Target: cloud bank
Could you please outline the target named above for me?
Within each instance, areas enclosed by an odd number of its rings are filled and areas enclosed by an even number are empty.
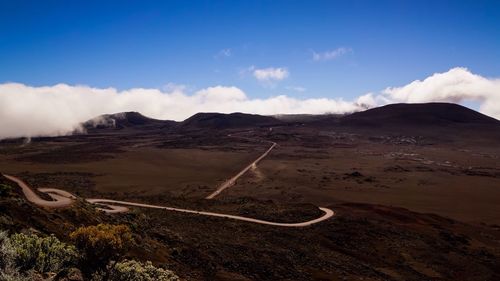
[[[467,68],[457,67],[443,73],[436,73],[423,80],[417,80],[401,87],[389,87],[382,91],[381,95],[375,97],[378,104],[401,102],[412,103],[435,102],[442,102],[463,103],[469,101],[476,101],[480,103],[479,111],[487,115],[500,119],[500,79],[496,78],[487,78],[471,73]]]
[[[160,119],[167,119],[181,121],[198,112],[220,112],[224,113],[243,112],[269,115],[283,113],[337,113],[350,112],[362,109],[356,102],[350,102],[339,99],[297,99],[283,95],[262,99],[250,99],[243,91],[236,87],[215,86],[203,89],[191,94],[184,93],[184,87],[168,87],[164,90],[138,88],[122,91],[111,88],[102,89],[85,86],[73,86],[62,84],[44,87],[33,87],[17,83],[0,84],[0,138],[19,137],[50,136],[67,134],[78,128],[79,123],[103,114],[131,111],[137,111],[149,117]]]
[[[268,115],[290,113],[307,113],[312,114],[353,112],[389,103],[400,102],[428,102],[437,101],[461,103],[468,101],[479,101],[480,111],[493,117],[500,118],[500,80],[486,78],[472,73],[464,68],[454,68],[446,72],[435,74],[421,81],[417,80],[401,87],[390,87],[378,93],[369,93],[351,101],[325,98],[309,99],[298,99],[284,95],[260,99],[249,98],[242,90],[236,87],[215,86],[199,90],[191,94],[186,93],[184,87],[174,86],[162,90],[138,88],[121,91],[111,88],[94,88],[86,86],[72,86],[64,84],[42,87],[34,87],[17,83],[8,83],[0,84],[0,138],[46,136],[51,136],[68,134],[78,127],[79,123],[103,114],[131,111],[137,111],[147,116],[158,119],[183,120],[198,112],[220,112],[224,113],[241,112]]]

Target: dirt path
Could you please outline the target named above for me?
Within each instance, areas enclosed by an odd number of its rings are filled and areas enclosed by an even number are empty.
[[[159,209],[163,209],[165,210],[193,214],[231,219],[249,222],[267,225],[277,226],[292,227],[303,227],[311,225],[328,219],[334,215],[334,213],[331,209],[325,208],[320,207],[319,209],[324,212],[324,215],[316,219],[304,222],[294,223],[281,223],[273,222],[240,216],[212,212],[200,211],[185,209],[169,207],[154,205],[147,204],[105,199],[87,199],[87,201],[96,204],[101,204],[108,207],[121,207],[109,204],[117,204],[129,206],[148,208]]]
[[[218,213],[192,210],[154,205],[130,202],[106,199],[85,199],[89,203],[104,207],[105,208],[96,208],[107,213],[122,213],[130,210],[124,206],[128,206],[158,209],[207,216],[223,218],[249,222],[266,225],[286,227],[304,227],[312,225],[328,219],[336,214],[331,209],[319,207],[319,209],[324,212],[324,215],[316,219],[304,222],[294,223],[282,223],[266,221],[247,217]],[[19,185],[28,201],[38,206],[52,208],[59,208],[66,207],[72,204],[76,198],[74,195],[66,191],[52,188],[41,188],[37,190],[46,193],[53,199],[53,201],[45,200],[40,197],[24,182],[20,179],[16,177],[8,175],[3,175],[3,176]],[[265,153],[258,159],[251,164],[250,167],[268,154]],[[267,152],[267,153],[274,147],[275,143]]]
[[[257,163],[267,156],[270,152],[270,151],[278,144],[274,142],[271,142],[272,144],[261,156],[247,166],[237,174],[223,183],[218,187],[216,191],[215,191],[205,198],[206,199],[212,199],[218,195],[223,191],[229,187],[233,186],[236,182],[236,180],[246,173],[248,170],[257,165]]]

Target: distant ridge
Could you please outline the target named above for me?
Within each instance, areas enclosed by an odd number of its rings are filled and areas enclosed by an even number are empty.
[[[431,126],[474,125],[500,125],[500,121],[463,106],[451,103],[435,103],[405,104],[392,104],[355,113],[340,118],[340,124],[352,126],[398,126],[402,125],[421,126]]]
[[[221,113],[198,113],[183,121],[180,125],[183,129],[196,128],[209,128],[216,129],[239,128],[251,127],[266,126],[270,126],[282,124],[283,122],[273,117],[252,114],[238,113],[225,114]]]
[[[325,114],[282,114],[274,115],[275,118],[281,121],[291,123],[307,123],[320,121],[325,119],[338,118],[344,115],[339,114],[332,114],[329,113]]]
[[[414,129],[425,130],[429,128],[450,128],[469,129],[500,128],[500,121],[458,104],[445,103],[402,104],[391,104],[346,115],[309,115],[305,114],[266,116],[253,114],[237,113],[226,114],[222,113],[198,113],[181,122],[166,120],[160,120],[147,117],[137,112],[125,112],[102,115],[87,121],[81,125],[87,130],[97,130],[106,129],[119,130],[127,128],[142,130],[162,129],[169,128],[185,130],[194,129],[228,129],[276,126],[296,124],[317,127],[325,127],[338,126],[356,129],[390,129],[394,131],[406,131]]]
[[[82,124],[85,129],[114,129],[135,128],[133,127],[142,128],[158,128],[175,126],[178,122],[167,120],[160,120],[147,117],[137,112],[120,112],[122,113],[108,114],[102,115],[87,121]]]

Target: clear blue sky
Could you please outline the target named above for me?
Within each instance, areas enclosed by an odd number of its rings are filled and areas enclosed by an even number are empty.
[[[218,85],[239,87],[251,97],[265,97],[282,94],[303,98],[312,97],[341,97],[349,99],[370,91],[377,91],[389,86],[399,86],[457,66],[468,67],[472,72],[488,77],[500,77],[500,1],[281,1],[20,1],[0,0],[0,82],[17,82],[37,86],[65,83],[124,89],[135,87],[161,88],[168,83],[186,84],[195,89]],[[256,68],[286,67],[290,76],[272,87],[258,82],[252,75],[240,73],[252,65]],[[313,52],[321,53],[334,50],[341,47],[351,50],[332,60],[316,62],[312,60]],[[295,92],[288,87],[304,87],[306,92]],[[230,49],[230,57],[219,54],[223,49]]]

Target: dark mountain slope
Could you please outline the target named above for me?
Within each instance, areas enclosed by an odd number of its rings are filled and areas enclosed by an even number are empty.
[[[489,125],[500,126],[500,121],[460,105],[448,103],[424,103],[422,104],[393,104],[371,109],[361,112],[354,113],[346,116],[340,119],[341,125],[360,126],[397,126],[401,125],[422,126],[446,126],[464,124]]]
[[[170,127],[175,126],[178,122],[167,120],[163,120],[153,119],[145,116],[137,112],[123,112],[121,113],[111,114],[107,114],[99,116],[83,123],[83,127],[88,130],[91,129],[114,129],[135,128],[158,129]]]
[[[334,116],[309,123],[310,127],[323,130],[324,129],[358,134],[367,136],[396,135],[425,137],[434,141],[441,141],[452,142],[459,141],[474,142],[478,141],[497,142],[500,138],[500,121],[460,105],[448,103],[425,103],[421,104],[392,104],[346,115],[340,117]]]
[[[197,113],[181,123],[181,128],[186,129],[206,128],[217,129],[242,128],[267,126],[280,125],[282,122],[273,117],[250,114],[238,113],[225,114],[219,113]]]

